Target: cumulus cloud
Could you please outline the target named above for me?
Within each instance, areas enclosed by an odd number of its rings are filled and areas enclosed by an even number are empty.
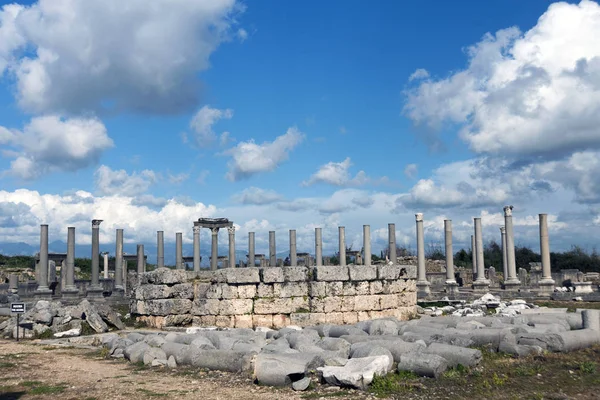
[[[98,120],[94,118],[76,118],[66,119],[55,116],[34,117],[22,130],[10,130],[0,127],[0,143],[12,149],[3,151],[3,156],[13,159],[10,170],[4,172],[26,180],[35,179],[52,172],[63,171],[74,171],[97,164],[104,151],[114,146],[112,139],[108,136],[105,126]]]
[[[212,108],[209,105],[204,106],[195,114],[190,123],[194,135],[195,143],[198,147],[203,148],[213,145],[217,138],[216,134],[213,130],[213,125],[222,119],[231,119],[233,116],[233,110],[229,109],[223,109],[223,110]],[[221,144],[225,140],[225,145],[228,141],[229,132],[226,132],[221,135]]]
[[[237,25],[236,16],[245,9],[234,0],[199,1],[179,1],[161,0],[153,1],[151,8],[146,1],[132,0],[125,3],[118,0],[40,0],[29,6],[9,4],[0,8],[0,74],[7,71],[14,80],[19,105],[27,111],[37,113],[78,113],[82,111],[123,111],[169,113],[189,110],[198,104],[200,92],[198,73],[209,68],[209,58],[222,42],[235,36],[244,37]]]
[[[352,178],[349,170],[352,165],[351,159],[348,156],[343,162],[330,162],[321,166],[318,171],[311,176],[308,180],[303,182],[303,186],[309,186],[318,183],[324,183],[336,186],[358,186],[363,185],[369,182],[369,179],[365,172],[361,170]]]
[[[146,192],[157,180],[156,174],[150,170],[143,170],[142,172],[129,174],[124,170],[113,170],[105,165],[101,165],[96,171],[94,175],[96,188],[99,194],[109,196],[114,195],[135,196]]]
[[[488,34],[478,43],[468,48],[469,63],[467,69],[451,74],[448,78],[437,80],[428,79],[408,91],[404,113],[416,123],[438,128],[446,121],[462,124],[461,136],[476,153],[511,155],[520,158],[548,157],[558,159],[569,155],[573,152],[600,148],[600,137],[598,129],[600,125],[600,48],[592,38],[600,36],[600,5],[592,1],[584,0],[577,4],[553,3],[534,27],[523,34],[515,27]]]
[[[245,142],[240,142],[234,147],[224,152],[225,155],[230,155],[231,159],[228,163],[228,171],[225,177],[231,181],[238,181],[249,178],[257,174],[275,170],[279,165],[288,159],[290,152],[304,140],[305,135],[295,127],[290,127],[284,135],[279,136],[272,142],[265,142],[259,145],[252,140]]]
[[[232,200],[238,203],[244,204],[255,205],[264,205],[269,204],[283,200],[283,196],[272,190],[266,190],[255,187],[250,187],[245,189],[240,193],[233,196]]]

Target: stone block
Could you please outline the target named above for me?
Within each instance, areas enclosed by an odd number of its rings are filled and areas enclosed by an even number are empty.
[[[274,297],[273,285],[269,284],[259,283],[257,286],[257,297],[261,298],[270,297]]]
[[[206,294],[206,298],[211,299],[220,299],[222,296],[222,289],[221,285],[223,284],[213,284],[207,289]]]
[[[378,279],[383,280],[394,280],[398,279],[401,270],[401,266],[395,264],[393,265],[383,264],[377,266],[378,270]]]
[[[329,281],[327,282],[336,281],[349,281],[349,272],[347,266],[318,266],[313,268],[313,274],[314,280],[319,281]]]
[[[235,326],[235,318],[232,316],[227,316],[219,315],[221,316],[216,316],[215,322],[215,326],[221,328],[234,328]]]
[[[287,297],[308,296],[309,291],[307,282],[286,282],[282,283],[273,283],[273,297]]]
[[[399,278],[406,279],[417,279],[417,266],[415,265],[400,265],[401,269],[400,270]]]
[[[373,281],[369,283],[369,294],[373,295],[380,294],[383,292],[383,282],[381,281]]]
[[[306,296],[302,297],[294,297],[290,298],[291,300],[291,312],[301,313],[304,312],[308,312],[310,308],[309,298]]]
[[[244,269],[236,268],[228,268],[224,270],[226,275],[227,283],[235,283],[239,284],[244,283],[260,283],[260,277],[259,270],[255,268],[242,268]]]
[[[351,281],[345,281],[347,282],[343,282],[342,293],[343,296],[352,296],[356,295],[356,283]]]
[[[220,298],[225,299],[234,299],[238,298],[238,287],[234,285],[232,285],[225,283],[221,283],[223,284],[219,284],[220,288],[221,296]]]
[[[327,296],[327,283],[325,282],[314,282],[314,281],[309,283],[309,296],[314,297],[323,297]]]
[[[165,299],[171,297],[172,289],[170,286],[164,285],[156,285],[149,284],[143,285],[137,287],[135,291],[135,300],[146,300]]]
[[[148,283],[156,285],[166,284],[170,285],[178,283],[182,283],[187,282],[188,278],[187,274],[185,270],[177,270],[166,268],[159,268],[155,270],[142,275],[142,283]]]
[[[364,311],[360,311],[362,312],[357,312],[357,317],[359,322],[364,321],[372,319],[371,318],[368,312]]]
[[[184,326],[189,325],[192,321],[192,315],[188,314],[181,314],[179,315],[168,315],[164,317],[164,326]]]
[[[204,315],[206,316],[201,316],[199,317],[200,321],[200,326],[216,326],[216,316],[214,315]]]
[[[343,294],[343,283],[341,282],[326,282],[326,288],[325,295],[328,296],[339,296]]]
[[[270,267],[263,268],[259,268],[262,283],[280,283],[284,282],[284,274],[282,268]]]
[[[340,311],[345,312],[349,312],[354,311],[355,307],[355,301],[356,297],[354,296],[343,296],[345,297],[341,297],[341,300]]]
[[[273,324],[273,328],[276,329],[280,329],[288,326],[291,325],[290,318],[288,315],[282,314],[277,314],[272,316]]]
[[[355,304],[354,311],[366,311],[379,310],[381,309],[380,302],[380,295],[367,295],[365,296],[355,296]]]
[[[296,325],[304,327],[309,326],[323,324],[327,323],[327,315],[324,313],[291,313],[290,316],[290,321],[292,325]]]
[[[253,327],[253,322],[252,315],[237,315],[235,316],[234,317],[234,324],[235,328],[248,328],[252,329]]]
[[[254,314],[288,314],[292,312],[292,298],[260,298],[255,300],[254,301]]]
[[[192,303],[191,314],[194,315],[200,316],[209,315],[215,315],[219,314],[220,306],[220,299],[197,299]]]
[[[381,309],[392,309],[397,307],[398,305],[398,296],[394,294],[389,294],[385,295],[381,295],[380,298],[380,303]]]
[[[356,312],[344,312],[342,316],[343,322],[345,324],[354,324],[358,322],[358,313]]]
[[[252,314],[252,323],[254,327],[264,327],[271,328],[273,325],[273,316],[271,315],[258,315],[254,314],[253,316]]]
[[[237,286],[238,298],[245,299],[251,299],[257,296],[257,285],[253,284],[249,284],[251,285],[241,285]]]
[[[249,314],[252,312],[253,304],[253,299],[224,299],[220,301],[219,312],[220,315],[238,315]]]
[[[349,272],[350,280],[355,281],[369,281],[377,279],[378,273],[377,266],[373,265],[369,266],[362,265],[358,266],[349,266],[348,268]]]
[[[327,297],[324,301],[324,307],[323,311],[326,313],[338,312],[341,311],[342,297],[336,296],[334,297]]]
[[[211,286],[211,284],[206,282],[196,282],[192,285],[194,285],[194,298],[198,299],[199,298],[206,298],[207,292],[208,290]]]
[[[308,280],[308,267],[301,267],[297,266],[295,267],[282,267],[285,282],[304,282]]]
[[[410,292],[405,292],[396,295],[397,297],[397,307],[404,307],[415,306],[417,302],[417,293],[414,291]]]
[[[401,293],[409,289],[409,285],[407,281],[402,279],[397,279],[399,280],[391,281],[383,281],[382,283],[383,287],[382,292],[384,294],[394,294]]]
[[[362,281],[360,282],[355,282],[356,295],[360,296],[365,295],[369,295],[370,293],[370,282],[366,281]]]

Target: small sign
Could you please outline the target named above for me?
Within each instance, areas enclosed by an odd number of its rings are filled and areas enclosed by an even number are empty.
[[[26,307],[25,308],[25,303],[11,303],[11,313],[13,313],[20,314],[25,313]]]

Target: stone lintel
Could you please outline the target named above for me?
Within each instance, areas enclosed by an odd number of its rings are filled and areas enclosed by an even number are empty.
[[[224,228],[233,226],[233,222],[228,220],[227,218],[199,218],[197,222],[193,225],[205,228]]]

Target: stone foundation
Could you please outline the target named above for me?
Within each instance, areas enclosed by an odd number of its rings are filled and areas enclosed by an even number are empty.
[[[139,321],[156,328],[188,325],[245,328],[261,327],[280,328],[290,325],[307,326],[321,324],[352,324],[364,320],[389,317],[405,320],[416,314],[416,267],[409,265],[374,265],[362,266],[280,267],[228,269],[194,272],[163,268],[140,275],[139,282],[133,289],[130,311]]]

